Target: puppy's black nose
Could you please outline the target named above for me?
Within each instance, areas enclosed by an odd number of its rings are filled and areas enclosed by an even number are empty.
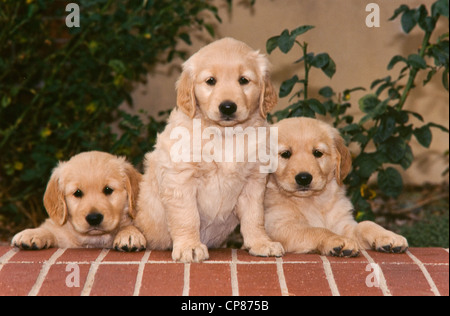
[[[312,175],[308,173],[304,172],[299,174],[295,177],[295,179],[298,185],[302,186],[306,186],[310,185],[313,179]]]
[[[219,109],[220,113],[221,113],[224,115],[229,117],[233,115],[237,110],[237,105],[233,102],[229,101],[225,101],[220,104]]]
[[[104,216],[102,214],[98,213],[92,213],[88,215],[87,215],[85,219],[91,226],[96,226],[100,224],[103,220]]]

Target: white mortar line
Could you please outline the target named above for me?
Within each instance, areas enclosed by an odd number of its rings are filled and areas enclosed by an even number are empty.
[[[434,282],[431,276],[422,262],[408,250],[406,253],[416,264],[419,267],[427,281],[431,288],[432,293],[433,292],[435,296],[441,296],[441,295]]]
[[[134,291],[133,296],[139,296],[140,290],[141,289],[143,276],[146,263],[147,263],[150,256],[151,252],[150,250],[147,250],[144,255],[139,265],[138,272],[136,280],[135,287]]]
[[[89,296],[93,286],[95,280],[95,276],[99,267],[101,261],[105,258],[109,251],[109,249],[103,249],[97,258],[92,264],[89,271],[84,287],[81,293],[81,296]]]
[[[239,296],[238,276],[237,275],[237,251],[236,249],[232,249],[232,259],[230,263],[231,278],[232,296]]]
[[[5,254],[1,257],[0,258],[0,271],[1,271],[4,265],[8,263],[11,258],[17,253],[19,252],[18,248],[13,248],[10,250]]]
[[[320,256],[323,262],[323,266],[328,283],[333,296],[340,296],[340,294],[336,283],[334,277],[331,267],[331,265],[329,261],[326,257],[327,256]]]
[[[184,284],[183,289],[182,296],[189,296],[190,286],[190,272],[191,264],[189,263],[185,263],[184,266]]]
[[[46,261],[45,261],[37,278],[35,283],[32,288],[28,294],[28,296],[37,296],[48,273],[52,265],[54,265],[57,259],[64,253],[66,249],[59,249]]]
[[[287,285],[284,273],[283,264],[283,259],[281,258],[276,258],[277,268],[277,272],[279,280],[281,291],[282,296],[289,296],[288,288]]]

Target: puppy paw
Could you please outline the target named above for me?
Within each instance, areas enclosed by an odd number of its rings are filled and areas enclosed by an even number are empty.
[[[373,249],[380,252],[391,253],[403,253],[409,248],[407,240],[402,236],[386,230],[382,234],[375,236],[373,241],[371,243]]]
[[[281,243],[275,242],[263,242],[265,243],[261,243],[251,246],[253,247],[249,247],[249,253],[254,256],[264,257],[268,257],[272,256],[277,257],[281,257],[284,255],[285,251]]]
[[[325,240],[321,248],[320,252],[324,255],[328,255],[338,257],[355,257],[359,256],[360,252],[358,244],[355,240],[346,237],[335,235],[337,236],[330,237]]]
[[[49,233],[38,228],[39,229],[28,229],[21,232],[14,236],[11,243],[12,245],[21,249],[28,250],[37,250],[46,249],[54,246],[56,243],[54,236]]]
[[[146,249],[146,240],[142,233],[132,226],[127,229],[121,230],[116,236],[114,241],[113,246],[116,251],[129,252],[135,252],[142,251]]]
[[[196,263],[209,259],[209,254],[206,245],[199,243],[195,244],[189,245],[183,244],[185,245],[174,245],[172,255],[172,260],[185,263],[197,262]]]

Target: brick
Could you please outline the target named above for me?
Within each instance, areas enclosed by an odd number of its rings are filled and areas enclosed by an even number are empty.
[[[424,276],[418,266],[414,264],[390,264],[382,263],[381,268],[385,277],[387,285],[392,295],[397,296],[409,296],[413,293],[417,296],[432,296],[433,294],[430,289],[430,287]]]
[[[71,278],[74,270],[70,269],[66,272],[67,264],[56,264],[51,267],[47,276],[37,296],[80,296],[84,286],[88,274],[90,269],[90,264],[77,264],[79,271],[79,286],[72,284],[73,279]],[[65,283],[68,279],[69,283]]]
[[[101,264],[95,276],[95,280],[90,295],[93,296],[129,296],[133,295],[135,289],[136,279],[138,271],[138,264]]]
[[[0,258],[8,252],[11,248],[12,247],[0,246]]]
[[[341,296],[382,296],[383,294],[379,287],[373,286],[368,286],[366,283],[367,280],[372,281],[371,274],[374,270],[369,267],[369,271],[365,271],[369,263],[357,263],[351,262],[339,263],[335,262],[330,264],[333,272],[334,278]],[[368,282],[369,285],[374,282]]]
[[[15,262],[44,262],[50,258],[57,250],[56,248],[53,248],[49,249],[41,250],[37,251],[27,250],[22,250],[17,253],[11,260]]]
[[[237,267],[237,272],[239,288],[239,296],[277,296],[281,295],[281,290],[278,277],[276,264],[239,264]]]
[[[231,279],[231,269],[229,264],[214,264],[202,263],[200,264],[192,264],[190,274],[190,287],[189,296],[232,296]]]
[[[409,250],[412,254],[418,258],[422,263],[426,264],[445,263],[449,264],[449,253],[445,250],[441,248],[414,248]]]
[[[232,259],[232,250],[230,249],[212,249],[214,250],[209,250],[209,253],[210,257],[208,261],[208,262],[215,261],[231,261]]]
[[[9,263],[5,264],[0,272],[0,296],[24,296],[28,294],[35,283],[38,276],[42,267],[42,263]]]
[[[158,262],[173,262],[171,251],[151,251],[151,253],[148,261],[151,262],[155,261]]]
[[[91,263],[95,261],[101,252],[103,250],[99,249],[66,249],[62,256],[59,257],[56,262],[59,263],[64,262],[68,262],[77,263],[75,262],[84,263]]]
[[[237,257],[238,261],[249,262],[271,262],[275,263],[276,262],[276,258],[272,257],[261,257],[253,256],[248,253],[248,251],[240,250],[238,250],[237,253]]]
[[[178,263],[159,264],[155,263],[145,264],[144,273],[140,290],[140,296],[182,296],[184,285],[184,264]]]
[[[331,296],[331,292],[325,275],[322,263],[317,262],[317,263],[312,262],[310,263],[302,264],[284,263],[283,268],[289,295],[292,296]]]
[[[427,265],[426,268],[434,282],[439,292],[442,296],[449,296],[449,266],[447,265]]]
[[[145,252],[136,252],[128,253],[111,250],[108,253],[102,262],[134,262],[139,263],[142,259],[143,255],[144,256]]]

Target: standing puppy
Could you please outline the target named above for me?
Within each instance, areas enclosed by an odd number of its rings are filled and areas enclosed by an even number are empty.
[[[106,153],[93,151],[76,155],[67,162],[61,162],[53,172],[44,196],[44,205],[50,217],[39,228],[26,230],[16,235],[12,241],[12,245],[25,249],[39,250],[52,247],[69,248],[114,248],[121,251],[134,251],[144,249],[146,244],[144,236],[132,225],[132,221],[136,214],[136,202],[141,174],[135,170],[133,166],[121,158]]]
[[[206,46],[188,60],[183,66],[183,71],[177,85],[177,108],[172,112],[165,131],[159,135],[154,152],[147,154],[145,163],[146,167],[138,203],[139,212],[135,222],[146,237],[149,249],[173,249],[172,256],[174,260],[185,262],[199,262],[209,258],[208,247],[220,247],[240,221],[245,246],[253,256],[281,256],[284,251],[281,245],[270,240],[265,231],[263,202],[267,175],[260,171],[261,161],[249,159],[251,149],[240,152],[231,142],[231,149],[227,144],[259,127],[268,127],[265,116],[276,105],[277,97],[270,81],[268,59],[245,44],[228,37]],[[247,142],[250,147],[259,145],[249,138]]]
[[[344,256],[358,256],[360,249],[372,248],[383,252],[393,252],[397,253],[406,251],[408,244],[405,238],[387,230],[372,222],[366,221],[358,224],[352,217],[353,206],[346,196],[343,181],[351,170],[351,155],[338,131],[322,121],[306,118],[294,118],[283,120],[277,124],[279,136],[279,169],[269,176],[268,188],[265,196],[266,228],[270,237],[277,241],[281,242],[287,252],[305,253],[316,252],[325,255]]]

